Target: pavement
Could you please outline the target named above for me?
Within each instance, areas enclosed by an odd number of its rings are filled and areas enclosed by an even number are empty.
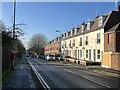
[[[2,89],[4,90],[9,89],[13,89],[11,90],[16,89],[36,89],[36,86],[31,73],[31,70],[27,61],[25,61],[27,60],[23,58],[21,59],[20,60],[15,67],[16,68],[12,71],[11,71],[10,75],[6,78],[2,86]]]
[[[109,69],[105,68],[103,68],[99,65],[89,65],[87,66],[75,63],[69,62],[65,62],[67,61],[63,62],[65,61],[61,62],[62,63],[67,63],[65,64],[69,63],[74,67],[78,68],[79,69],[89,70],[94,72],[106,75],[114,77],[120,77],[120,71],[111,69],[107,68]]]

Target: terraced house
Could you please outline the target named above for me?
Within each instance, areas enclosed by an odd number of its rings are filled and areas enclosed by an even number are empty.
[[[100,16],[95,17],[93,20],[89,20],[87,23],[83,23],[79,26],[75,28],[74,28],[70,31],[65,33],[66,38],[64,40],[64,47],[65,51],[64,52],[65,56],[69,56],[74,59],[75,60],[80,62],[84,61],[88,62],[87,61],[97,62],[101,62],[104,50],[104,41],[105,43],[104,37],[104,33],[109,29],[120,22],[119,17],[119,11],[112,11],[107,14]],[[72,60],[73,60],[73,59],[70,59]]]
[[[44,50],[45,55],[59,55],[60,53],[60,47],[61,49],[60,44],[60,37],[56,37],[56,38],[50,41],[49,42],[45,47]]]
[[[106,38],[106,33],[112,29],[114,31],[116,31],[114,27],[117,25],[119,26],[120,20],[120,5],[118,5],[118,10],[116,11],[110,11],[109,13],[99,16],[100,15],[96,16],[93,20],[88,20],[88,22],[82,22],[81,25],[80,25],[65,33],[61,35],[61,51],[60,53],[64,56],[65,60],[68,60],[72,62],[75,62],[86,65],[88,63],[101,63],[102,61],[102,66],[104,67],[108,67],[108,62],[106,62],[106,59],[109,60],[109,58],[105,58],[106,52],[106,42],[108,42]],[[109,55],[107,54],[108,56],[111,55],[113,51],[111,50]],[[119,44],[116,44],[120,42],[120,41],[118,41],[114,44],[117,45]],[[120,36],[120,32],[119,34],[117,33],[117,37]],[[116,32],[120,31],[118,27]],[[117,46],[117,50],[119,48],[120,50],[120,47]],[[120,51],[115,51],[114,49],[114,52],[120,52]],[[114,38],[114,40],[116,41],[117,38]],[[109,38],[107,39],[111,39],[113,38]],[[110,46],[109,47],[110,49]]]

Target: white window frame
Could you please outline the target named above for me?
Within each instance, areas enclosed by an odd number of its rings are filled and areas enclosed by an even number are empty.
[[[101,41],[100,37],[100,33],[97,33],[97,40],[100,39]],[[97,45],[99,43],[101,43],[97,41]]]
[[[84,27],[86,26],[82,25],[81,28],[81,32],[84,32]]]
[[[90,26],[90,22],[88,22],[87,25],[87,30],[90,30],[91,24]]]
[[[82,46],[82,38],[80,36],[80,40],[79,45]]]
[[[100,16],[98,20],[99,27],[100,26],[104,25],[103,24],[103,16]]]
[[[73,44],[72,42],[73,45],[71,46],[75,47],[75,39],[73,39]]]
[[[89,45],[88,44],[88,35],[86,36],[85,45]],[[87,44],[86,43],[87,41]]]

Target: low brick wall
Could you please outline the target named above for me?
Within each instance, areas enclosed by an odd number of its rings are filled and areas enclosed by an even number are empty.
[[[86,65],[86,61],[85,60],[81,60],[70,58],[65,58],[65,61],[69,61],[70,62],[79,64]]]
[[[120,53],[115,53],[111,54],[111,68],[116,70],[120,70]]]
[[[87,66],[85,65],[101,65],[101,62],[96,62],[84,60],[82,60],[71,58],[66,58],[63,60],[70,62],[79,64]]]
[[[75,63],[73,62],[76,62],[76,60],[71,58],[67,58],[67,61]]]

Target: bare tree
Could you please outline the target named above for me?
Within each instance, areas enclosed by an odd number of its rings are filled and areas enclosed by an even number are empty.
[[[13,37],[13,26],[5,26],[3,22],[0,20],[0,31],[4,32],[11,37]],[[21,23],[17,24],[15,24],[15,37],[18,38],[24,36],[25,32],[24,34],[22,26],[25,26],[25,24]]]
[[[44,35],[40,33],[38,34],[32,35],[34,36],[30,39],[29,46],[31,51],[34,52],[38,54],[42,54],[43,53],[43,49],[44,45],[46,45],[48,41],[47,37],[44,36],[46,35]]]
[[[3,22],[0,20],[0,31],[5,31],[6,29],[6,28]]]

